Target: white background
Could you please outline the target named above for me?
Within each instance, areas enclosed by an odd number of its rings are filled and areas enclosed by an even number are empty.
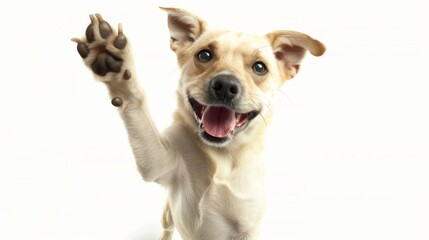
[[[274,121],[268,133],[266,151],[267,211],[261,232],[261,239],[313,240],[318,239],[340,240],[429,239],[429,136],[428,15],[429,9],[423,1],[414,0],[402,1],[268,1],[139,1],[10,1],[0,0],[0,70],[0,239],[60,239],[147,240],[156,239],[161,232],[160,219],[165,193],[157,184],[143,182],[137,172],[122,122],[110,102],[105,87],[94,81],[91,73],[85,69],[73,43],[68,39],[82,36],[89,21],[88,14],[99,12],[114,26],[119,22],[124,23],[124,30],[133,45],[139,78],[146,90],[153,117],[161,130],[168,125],[176,102],[174,92],[179,74],[174,55],[169,49],[169,40],[165,14],[157,6],[178,6],[187,8],[207,20],[212,28],[228,28],[264,34],[274,29],[289,29],[304,32],[324,42],[328,48],[326,54],[319,58],[307,56],[297,77],[284,85],[277,94]]]

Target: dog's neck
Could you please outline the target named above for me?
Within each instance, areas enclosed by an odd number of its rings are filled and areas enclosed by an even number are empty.
[[[262,158],[262,154],[263,146],[260,141],[257,140],[244,143],[239,146],[227,146],[222,148],[218,148],[210,146],[205,146],[208,154],[208,160],[213,167],[214,171],[212,182],[215,184],[223,184],[229,186],[235,193],[244,198],[247,196],[263,196],[260,191],[263,191],[264,167],[264,162]],[[230,145],[234,145],[232,141]],[[249,187],[250,184],[253,187]]]

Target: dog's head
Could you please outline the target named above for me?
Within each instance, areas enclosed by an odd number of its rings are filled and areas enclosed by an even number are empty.
[[[163,8],[168,14],[168,24],[170,32],[170,47],[176,54],[182,73],[178,91],[180,108],[179,113],[186,123],[195,129],[203,141],[208,144],[220,147],[225,146],[233,142],[242,142],[252,139],[252,135],[261,127],[264,127],[271,114],[269,108],[271,100],[275,91],[285,80],[293,78],[299,70],[301,61],[307,51],[316,56],[322,55],[326,49],[322,43],[302,33],[291,31],[275,31],[263,36],[253,35],[230,31],[216,30],[208,30],[205,22],[195,15],[181,9],[169,8]]]

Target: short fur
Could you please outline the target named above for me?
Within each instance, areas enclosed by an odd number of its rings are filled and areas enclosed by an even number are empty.
[[[260,36],[224,30],[209,30],[206,23],[194,14],[175,8],[161,8],[168,13],[168,25],[171,37],[170,47],[176,53],[181,72],[180,83],[177,91],[178,105],[172,125],[161,134],[155,127],[146,106],[146,98],[137,81],[129,45],[114,45],[119,35],[124,38],[121,25],[117,31],[108,27],[100,14],[91,15],[91,24],[88,28],[86,37],[73,39],[78,45],[78,50],[85,63],[108,88],[112,98],[120,98],[115,103],[125,124],[138,168],[144,180],[157,182],[169,191],[162,219],[164,230],[161,239],[171,239],[175,227],[183,239],[208,240],[257,239],[261,220],[264,214],[264,192],[263,187],[264,161],[259,157],[263,149],[265,129],[271,118],[270,103],[274,93],[285,81],[295,76],[306,51],[316,56],[322,55],[326,49],[322,43],[302,33],[282,30],[272,32],[264,36]],[[201,119],[207,110],[212,104],[248,118],[240,126],[238,118],[236,129],[219,138],[207,136]],[[232,76],[239,88],[239,92],[233,100],[222,103],[214,101],[209,97],[214,78],[220,75]],[[213,56],[209,61],[205,62],[198,59],[198,52],[207,48]],[[263,63],[268,71],[262,75],[255,71],[254,64],[259,61]],[[110,63],[98,56],[107,52],[115,63]],[[249,112],[258,114],[251,118]]]

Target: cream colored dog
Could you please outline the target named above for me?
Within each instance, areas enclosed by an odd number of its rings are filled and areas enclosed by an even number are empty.
[[[171,37],[170,47],[176,54],[182,73],[178,90],[178,105],[172,125],[162,133],[155,128],[147,109],[145,96],[136,78],[131,52],[121,25],[115,30],[98,14],[90,16],[92,22],[86,30],[85,37],[72,39],[78,43],[77,49],[84,62],[109,89],[113,105],[117,106],[126,126],[139,171],[144,180],[157,182],[169,191],[162,220],[164,232],[160,239],[171,239],[175,226],[183,239],[208,240],[257,239],[260,223],[264,213],[264,162],[259,156],[263,149],[265,128],[271,117],[270,102],[274,93],[284,81],[295,76],[306,51],[316,56],[322,55],[326,49],[322,43],[302,33],[291,31],[275,31],[261,37],[232,31],[208,30],[206,23],[194,14],[176,8],[163,8],[168,14],[168,25]]]

